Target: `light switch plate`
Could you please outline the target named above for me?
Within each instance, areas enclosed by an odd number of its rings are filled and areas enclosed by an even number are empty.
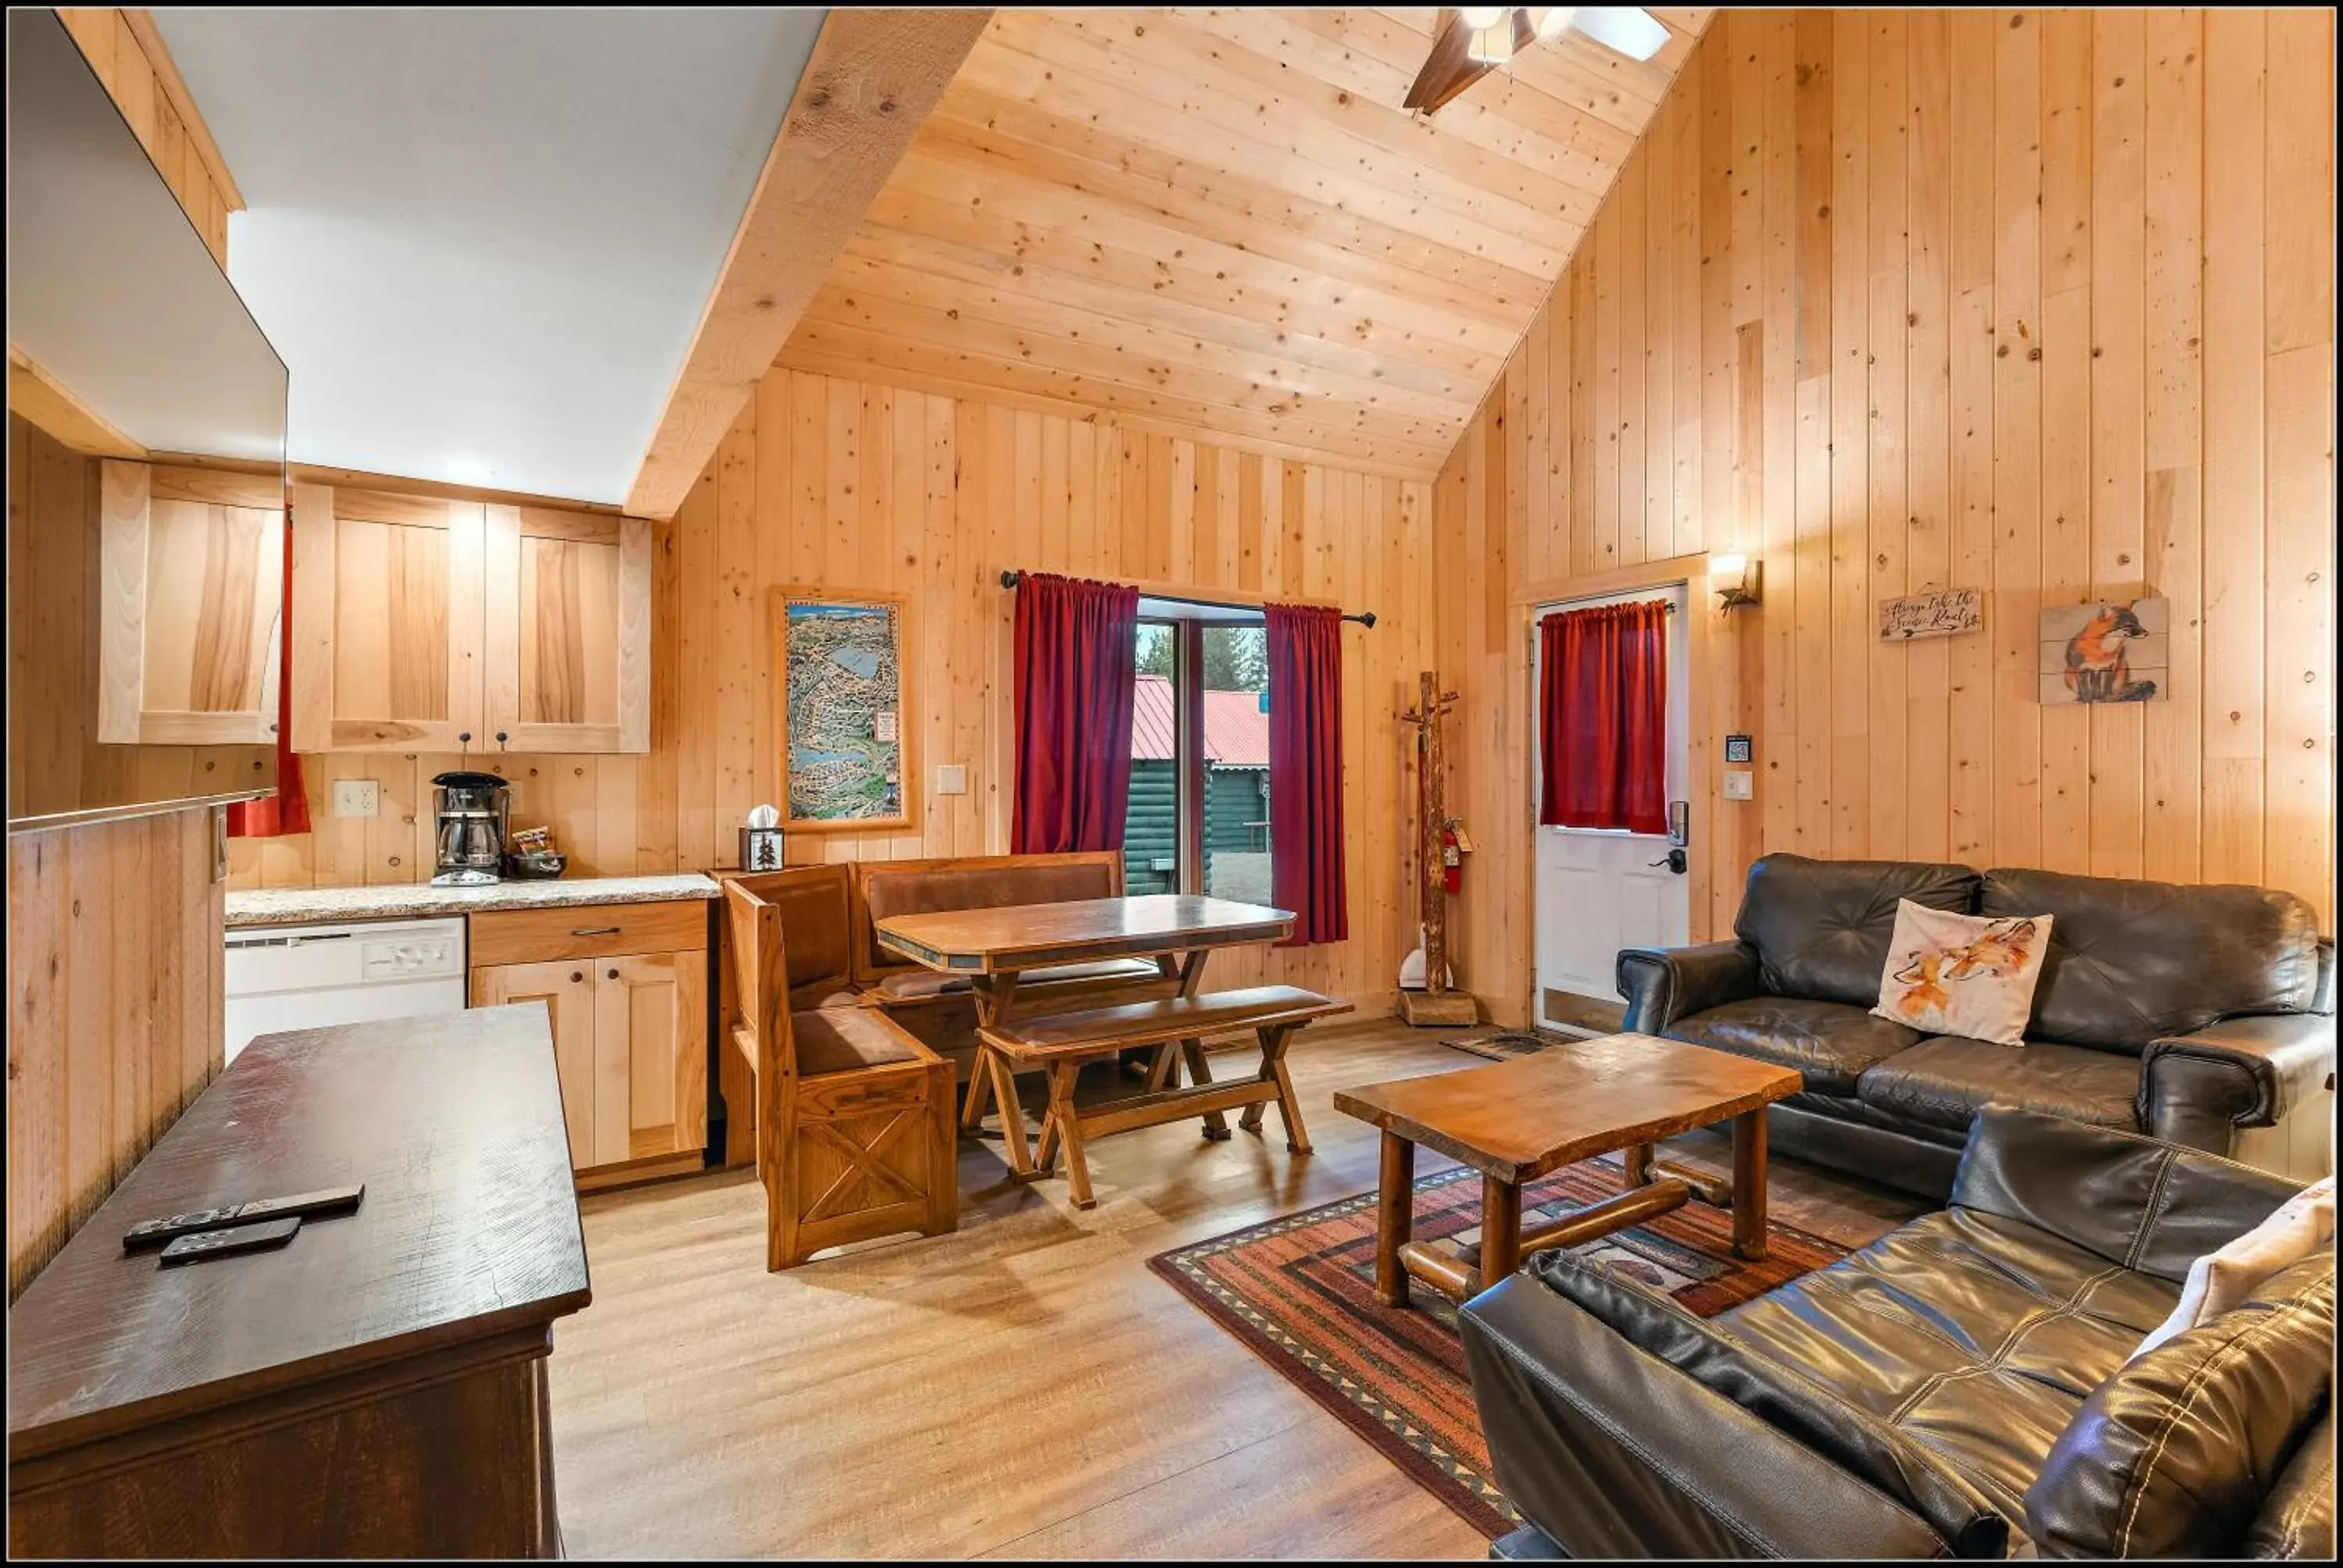
[[[964,795],[967,791],[965,764],[938,765],[935,770],[935,790],[939,796],[952,796]]]
[[[368,779],[341,779],[335,781],[333,794],[333,811],[336,818],[375,818],[379,812],[379,781]]]
[[[1754,800],[1754,774],[1748,769],[1728,769],[1724,771],[1724,797],[1735,800]]]

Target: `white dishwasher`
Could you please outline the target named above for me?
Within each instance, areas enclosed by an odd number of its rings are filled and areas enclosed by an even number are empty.
[[[230,1061],[256,1036],[286,1030],[460,1010],[467,1005],[465,921],[459,918],[233,929],[226,936],[226,1055]]]

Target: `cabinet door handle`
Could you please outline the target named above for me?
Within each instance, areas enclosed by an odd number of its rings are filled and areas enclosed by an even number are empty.
[[[620,972],[614,968],[611,968],[607,970],[607,978],[613,980],[617,980]]]
[[[573,929],[571,934],[575,937],[588,937],[620,933],[622,928],[618,926]]]
[[[572,983],[581,982],[584,978],[582,971],[573,971],[569,978]]]

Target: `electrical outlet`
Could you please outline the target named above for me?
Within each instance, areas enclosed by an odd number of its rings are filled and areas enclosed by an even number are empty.
[[[935,791],[940,796],[959,796],[967,793],[966,767],[960,764],[938,765],[935,770]]]
[[[379,812],[379,783],[370,779],[341,779],[335,782],[333,795],[333,811],[336,818],[375,818]]]
[[[1754,775],[1750,769],[1728,769],[1724,771],[1724,798],[1734,800],[1754,800]]]

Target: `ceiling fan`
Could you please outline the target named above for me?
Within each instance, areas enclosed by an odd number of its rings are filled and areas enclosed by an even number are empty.
[[[1508,63],[1516,54],[1540,42],[1550,42],[1574,31],[1639,62],[1652,58],[1669,40],[1668,29],[1642,8],[1605,6],[1554,7],[1470,7],[1443,9],[1429,57],[1410,89],[1403,106],[1429,114],[1439,109],[1486,73]]]

